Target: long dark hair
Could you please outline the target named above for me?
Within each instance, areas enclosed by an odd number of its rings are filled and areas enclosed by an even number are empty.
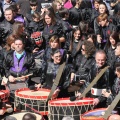
[[[52,25],[56,24],[56,21],[55,16],[52,12],[48,11],[47,10],[44,14],[44,18],[43,16],[44,20],[45,25],[46,24],[45,19],[46,14],[47,15],[51,18],[51,20],[52,24],[51,22]]]
[[[116,43],[116,46],[119,41],[119,35],[116,31],[112,31],[109,37],[109,40],[111,36],[115,41]],[[110,39],[108,42],[108,47],[110,47],[111,46]]]
[[[86,46],[85,47],[86,55],[88,57],[92,56],[95,52],[96,49],[94,43],[93,43],[89,41],[84,41],[82,45]]]
[[[80,40],[82,35],[82,31],[81,31],[80,27],[77,27],[73,28],[73,30],[71,34],[71,36],[70,40],[71,38],[70,43],[69,51],[72,51],[73,47],[74,37],[74,33],[79,30],[81,35],[79,39],[79,42],[77,46],[76,47],[76,51],[79,51],[81,46],[81,40]]]

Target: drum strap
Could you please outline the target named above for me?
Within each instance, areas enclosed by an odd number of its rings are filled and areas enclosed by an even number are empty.
[[[81,95],[80,98],[85,97],[85,96],[90,90],[93,86],[101,77],[104,73],[109,67],[108,65],[107,67],[103,68],[97,75],[94,79],[88,86]]]
[[[64,64],[61,64],[57,73],[57,75],[55,79],[52,87],[48,97],[47,99],[47,103],[49,99],[50,101],[52,94],[53,96],[53,94],[59,83],[61,76],[63,72],[63,70],[65,66],[65,62],[62,63]]]
[[[112,111],[115,107],[116,106],[120,99],[120,91],[117,96],[115,98],[111,104],[105,112],[105,114],[103,116],[104,119],[107,120],[108,116],[109,117],[112,112]]]

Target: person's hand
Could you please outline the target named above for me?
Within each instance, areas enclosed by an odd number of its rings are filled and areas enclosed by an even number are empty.
[[[41,84],[36,84],[35,86],[37,90],[41,87]]]
[[[32,51],[33,53],[38,52],[38,49],[40,48],[36,48]]]
[[[26,76],[21,76],[20,79],[22,81],[24,81],[28,79],[28,77]]]
[[[4,114],[6,111],[2,109],[0,109],[0,115],[4,115]]]
[[[11,108],[12,106],[10,104],[6,104],[6,108]]]
[[[85,80],[81,80],[79,81],[81,85],[85,83]]]
[[[76,92],[75,96],[79,99],[80,99],[81,93],[80,92]]]
[[[97,35],[97,42],[100,43],[102,42],[102,38],[101,35]]]
[[[93,105],[95,106],[96,105],[100,102],[98,98],[95,98],[93,101]]]
[[[46,8],[41,8],[41,15],[43,15],[46,10]]]
[[[108,98],[110,96],[111,92],[112,91],[108,92],[106,90],[102,90],[102,94],[103,96]]]
[[[10,82],[15,82],[15,78],[14,77],[10,75],[8,78]]]
[[[60,91],[60,89],[56,89],[52,97],[52,99],[58,98],[57,97]]]

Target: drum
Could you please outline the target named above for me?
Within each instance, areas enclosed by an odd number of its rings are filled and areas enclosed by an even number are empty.
[[[100,109],[95,109],[87,112],[85,113],[81,116],[81,120],[103,120],[105,119],[101,117],[104,115],[106,108],[98,108]],[[118,112],[116,111],[112,111],[112,114],[116,114]]]
[[[84,98],[80,100],[72,101],[69,100],[69,98],[59,98],[61,99],[52,100],[48,102],[48,106],[49,120],[63,120],[61,119],[65,116],[70,116],[74,118],[76,120],[80,120],[80,114],[84,114],[83,113],[92,109],[93,109],[93,98]]]
[[[34,111],[34,109],[40,112],[40,114],[45,115],[47,115],[48,114],[46,101],[48,96],[50,92],[50,90],[46,89],[42,89],[42,88],[37,91],[34,91],[27,88],[21,88],[23,89],[19,89],[15,91],[15,100],[14,105],[16,109],[19,104],[21,105],[21,109],[27,111]]]
[[[17,119],[18,120],[22,120],[23,116],[28,113],[34,114],[35,115],[37,119],[35,120],[44,120],[43,116],[39,114],[28,112],[20,112],[22,113],[18,113],[11,115],[7,116],[9,119],[9,117],[13,117]]]
[[[0,100],[3,102],[8,102],[8,99],[9,95],[10,95],[8,90],[0,90]]]

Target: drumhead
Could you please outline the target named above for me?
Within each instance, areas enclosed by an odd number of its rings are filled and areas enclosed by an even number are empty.
[[[50,92],[50,90],[46,89],[39,89],[38,91],[34,91],[27,88],[23,88],[23,89],[16,90],[15,92],[15,96],[18,97],[28,99],[36,99],[34,100],[38,99],[36,100],[43,99],[47,99],[48,96]]]
[[[84,98],[80,100],[70,101],[70,98],[62,98],[58,99],[49,101],[48,105],[51,106],[62,106],[60,105],[64,106],[68,106],[66,105],[72,106],[76,105],[77,106],[86,105],[93,104],[93,98]]]
[[[17,113],[9,116],[15,117],[17,120],[22,120],[23,116],[27,113],[30,113],[35,115],[37,119],[38,120],[42,120],[42,115],[37,114],[35,113],[27,112],[23,112],[21,113]]]
[[[103,117],[102,116],[106,113],[104,112],[108,109],[104,108],[101,108],[97,109],[91,110],[87,112],[82,115],[82,120],[95,120],[96,117],[96,120],[105,120],[101,118]],[[112,111],[112,114],[116,114],[118,112],[116,111]]]

